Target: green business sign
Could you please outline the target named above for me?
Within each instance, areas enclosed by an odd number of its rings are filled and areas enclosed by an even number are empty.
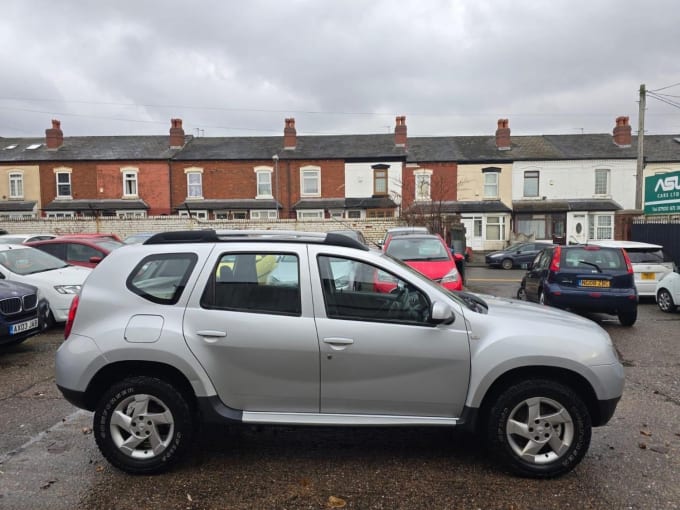
[[[680,214],[680,171],[668,173],[659,174],[645,178],[645,195],[644,214]]]

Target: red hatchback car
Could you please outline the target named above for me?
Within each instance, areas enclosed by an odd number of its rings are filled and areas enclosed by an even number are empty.
[[[454,256],[448,248],[441,236],[434,234],[410,234],[394,236],[388,238],[383,248],[385,253],[404,262],[411,267],[449,290],[459,291],[463,289],[463,279],[458,270]],[[392,282],[382,281],[379,273],[376,283],[376,289],[383,292],[388,292],[395,286]]]
[[[40,250],[55,256],[69,264],[93,268],[107,255],[115,249],[125,245],[125,244],[106,235],[76,235],[72,236],[61,236],[48,240],[31,242],[26,244]]]

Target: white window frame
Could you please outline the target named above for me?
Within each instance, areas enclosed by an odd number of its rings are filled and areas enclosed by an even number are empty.
[[[329,212],[330,218],[335,219],[344,219],[345,217],[345,211],[341,209],[330,209]]]
[[[147,212],[143,210],[116,210],[116,216],[121,219],[132,218],[147,218]]]
[[[9,199],[24,199],[24,193],[23,172],[15,170],[8,172],[9,195]]]
[[[193,210],[192,208],[191,213],[191,217],[199,219],[206,220],[208,219],[208,211],[206,210]],[[184,210],[179,210],[178,212],[178,216],[181,217],[189,217],[190,215],[188,211]]]
[[[64,167],[58,167],[53,170],[55,176],[56,188],[56,192],[55,199],[72,199],[72,169]],[[69,194],[60,194],[60,186],[65,186],[68,185]],[[68,175],[68,183],[59,183],[59,177],[63,175]]]
[[[366,215],[366,214],[365,210],[357,209],[351,209],[346,211],[345,216],[348,219],[365,219]]]
[[[250,219],[260,221],[267,221],[276,220],[278,217],[277,210],[274,209],[270,210],[257,209],[255,210],[250,210]]]
[[[506,230],[505,225],[506,216],[501,214],[496,215],[486,215],[486,224],[484,230],[484,239],[488,241],[505,241],[505,234]],[[498,226],[499,230],[499,234],[498,238],[489,238],[489,226]],[[495,222],[489,221],[493,218],[497,218],[499,220]]]
[[[605,214],[590,214],[588,218],[588,240],[610,240],[614,239],[614,215],[607,213]]]
[[[484,183],[483,188],[483,194],[484,198],[498,198],[499,196],[498,190],[499,182],[499,178],[500,172],[493,171],[488,171],[483,174]],[[489,183],[489,180],[494,181]],[[493,192],[489,191],[493,189]]]
[[[186,176],[187,182],[187,199],[203,199],[202,177],[203,173],[203,168],[191,167],[184,170]],[[192,184],[191,180],[196,178],[198,175],[198,183],[194,182]]]
[[[261,166],[259,167],[255,167],[254,171],[256,175],[256,199],[273,199],[273,192],[272,181],[273,167]]]
[[[305,166],[300,168],[300,197],[321,197],[321,168],[317,166]],[[306,181],[316,181],[316,191],[306,191],[305,184]]]
[[[56,219],[69,218],[73,218],[76,216],[75,211],[55,211],[53,212],[46,212],[46,217],[49,218]]]
[[[423,169],[414,170],[414,200],[417,202],[427,202],[431,201],[432,174],[433,170]]]
[[[138,177],[139,169],[131,167],[125,167],[121,168],[121,172],[123,181],[123,198],[139,198],[139,188]],[[128,183],[130,183],[133,189],[128,192]]]
[[[594,180],[595,178],[594,187],[594,195],[599,196],[605,196],[609,195],[610,177],[610,170],[605,168],[599,168],[595,169]],[[602,182],[597,178],[604,176],[604,191],[602,188]]]
[[[298,221],[309,221],[324,220],[324,209],[305,209],[303,210],[297,210],[296,212]]]

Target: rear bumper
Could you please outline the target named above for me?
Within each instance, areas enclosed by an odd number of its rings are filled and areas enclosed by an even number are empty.
[[[635,289],[627,289],[619,291],[603,292],[596,289],[588,290],[567,288],[554,284],[546,284],[545,289],[546,304],[557,307],[562,308],[580,309],[595,312],[607,313],[630,312],[637,308],[638,299],[638,295]]]

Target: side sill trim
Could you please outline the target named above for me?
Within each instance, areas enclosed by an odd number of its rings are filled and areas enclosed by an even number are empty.
[[[449,426],[456,426],[460,420],[456,418],[436,417],[408,416],[374,415],[333,414],[329,413],[284,413],[262,412],[244,411],[241,417],[244,423],[276,424],[319,425],[331,426],[336,425],[359,426]]]

